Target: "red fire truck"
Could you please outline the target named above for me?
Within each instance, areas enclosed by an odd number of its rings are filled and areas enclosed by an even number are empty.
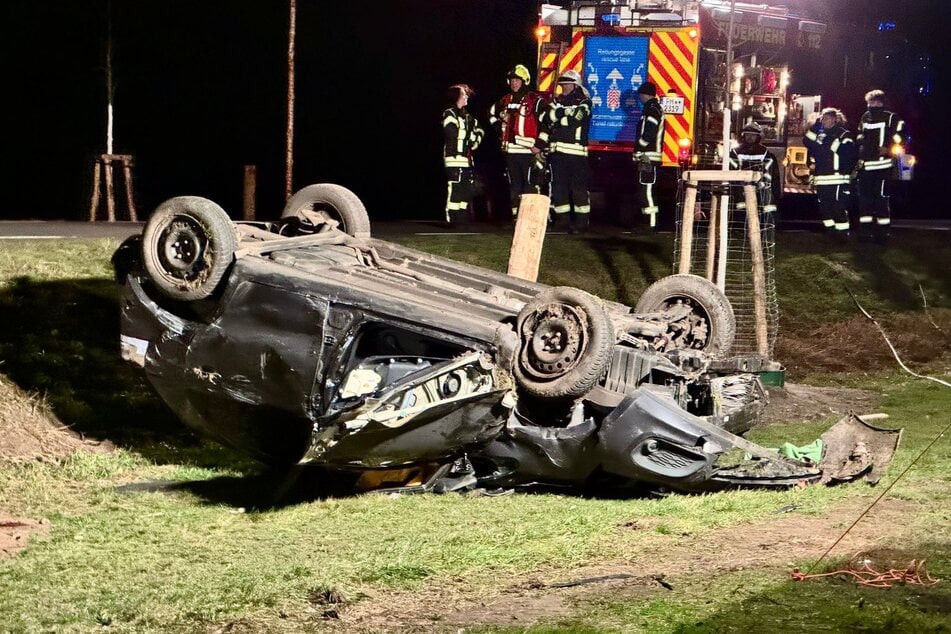
[[[733,135],[747,123],[756,122],[763,130],[765,143],[785,167],[781,184],[784,192],[811,192],[802,136],[811,116],[820,110],[819,86],[807,71],[797,75],[798,64],[807,70],[818,58],[827,24],[795,15],[783,7],[733,2],[732,68],[728,68],[727,51],[732,9],[730,0],[632,0],[625,2],[569,0],[543,3],[539,6],[538,47],[539,89],[552,92],[558,75],[571,68],[582,75],[594,105],[589,138],[593,168],[614,163],[608,153],[631,153],[641,107],[635,91],[644,80],[656,84],[666,116],[664,166],[677,166],[699,155],[711,160],[722,151],[724,109],[730,109]]]

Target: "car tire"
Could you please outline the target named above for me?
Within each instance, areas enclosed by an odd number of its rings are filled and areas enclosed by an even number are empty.
[[[205,298],[213,293],[234,260],[236,237],[233,224],[225,211],[213,201],[201,197],[183,196],[166,200],[154,211],[145,226],[142,241],[142,254],[145,267],[154,285],[164,294],[173,299],[188,301]]]
[[[517,327],[521,343],[514,370],[519,386],[529,394],[546,399],[568,400],[583,396],[597,383],[610,360],[615,340],[613,325],[601,301],[586,292],[570,287],[552,287],[541,292],[524,306],[517,317]]]
[[[704,278],[688,274],[675,274],[661,279],[649,286],[641,296],[635,308],[637,314],[664,312],[675,304],[686,303],[691,306],[691,319],[699,326],[705,329],[705,336],[702,342],[696,339],[689,341],[687,347],[702,350],[714,356],[724,356],[732,349],[736,332],[736,321],[732,307],[728,299],[718,287]]]
[[[303,224],[317,225],[321,217],[339,222],[341,230],[355,238],[370,238],[370,223],[367,211],[359,197],[350,190],[339,185],[327,183],[319,183],[307,186],[296,192],[287,202],[282,213],[282,218],[296,218]]]

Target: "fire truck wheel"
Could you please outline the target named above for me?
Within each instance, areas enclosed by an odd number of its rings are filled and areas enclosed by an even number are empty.
[[[320,225],[324,225],[331,221],[336,222],[342,231],[356,238],[370,238],[370,223],[366,209],[359,197],[350,190],[339,185],[327,183],[320,183],[307,186],[296,192],[287,202],[282,213],[282,218],[296,218],[306,234],[315,232]]]
[[[572,287],[552,287],[541,292],[525,305],[517,317],[517,331],[522,341],[514,370],[519,386],[533,396],[547,399],[568,400],[584,395],[595,385],[609,362],[615,340],[613,326],[601,302],[594,296]]]
[[[207,297],[214,291],[234,260],[236,237],[234,226],[226,212],[213,201],[201,197],[183,196],[167,200],[154,211],[143,230],[142,254],[145,267],[156,287],[164,294],[173,299],[189,301]]]
[[[736,331],[736,320],[730,302],[719,288],[704,278],[687,274],[676,274],[660,279],[645,290],[635,308],[637,314],[659,313],[670,321],[671,344],[664,349],[685,348],[699,349],[715,356],[722,356],[728,354],[733,345]],[[684,311],[684,306],[690,310]]]

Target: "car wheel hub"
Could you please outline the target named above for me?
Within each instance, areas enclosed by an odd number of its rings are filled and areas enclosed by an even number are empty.
[[[202,239],[200,229],[189,222],[182,219],[172,223],[162,236],[162,264],[171,276],[183,279],[192,279],[203,267],[204,257],[206,250],[205,241]]]
[[[538,312],[525,334],[530,337],[523,349],[523,367],[530,375],[543,379],[552,379],[563,375],[576,366],[585,344],[584,336],[586,320],[582,312],[572,307],[553,303]]]

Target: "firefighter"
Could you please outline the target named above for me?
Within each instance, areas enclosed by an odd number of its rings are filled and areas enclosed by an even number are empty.
[[[502,150],[506,158],[506,173],[509,186],[512,220],[517,216],[521,195],[525,193],[549,194],[544,154],[533,152],[540,126],[540,118],[544,112],[547,104],[541,95],[529,89],[530,73],[524,65],[518,64],[506,75],[510,91],[490,107],[489,122],[498,132]]]
[[[834,108],[827,108],[822,110],[819,118],[803,137],[810,158],[814,159],[814,174],[813,179],[818,199],[820,215],[826,232],[843,240],[848,239],[849,231],[848,202],[850,195],[851,172],[855,166],[857,149],[854,140],[844,124],[845,120],[841,112]]]
[[[880,90],[872,90],[865,95],[867,110],[860,119],[857,138],[858,146],[859,234],[860,239],[866,239],[873,236],[877,242],[884,243],[887,239],[891,220],[886,181],[892,178],[895,165],[894,155],[902,152],[906,137],[903,120],[896,114],[884,108],[885,93]]]
[[[554,213],[553,229],[584,232],[590,225],[590,214],[588,150],[588,132],[592,110],[592,103],[577,71],[567,70],[556,80],[561,91],[550,103],[543,117],[543,126],[535,145],[535,153],[549,152],[549,163],[551,171],[551,201]],[[574,209],[574,221],[569,217],[573,205]]]
[[[650,82],[645,82],[637,90],[642,106],[642,112],[635,142],[633,158],[637,165],[639,190],[638,197],[641,213],[649,217],[649,225],[652,229],[656,227],[659,208],[654,198],[654,186],[657,176],[657,169],[661,163],[665,127],[664,114],[658,99],[656,86]]]
[[[449,106],[443,113],[442,120],[444,135],[444,165],[448,182],[448,191],[446,209],[446,221],[452,225],[465,224],[469,219],[469,207],[475,192],[473,169],[473,152],[479,145],[483,136],[483,131],[479,126],[477,121],[467,110],[469,97],[475,93],[467,84],[458,84],[450,87],[448,92]]]
[[[761,126],[753,122],[743,127],[740,134],[741,144],[730,151],[730,168],[737,170],[749,170],[760,172],[761,177],[757,184],[757,202],[760,213],[771,213],[776,211],[776,206],[773,201],[773,183],[778,181],[778,166],[775,158],[762,143],[763,133]],[[746,209],[745,200],[737,203],[737,209]]]

